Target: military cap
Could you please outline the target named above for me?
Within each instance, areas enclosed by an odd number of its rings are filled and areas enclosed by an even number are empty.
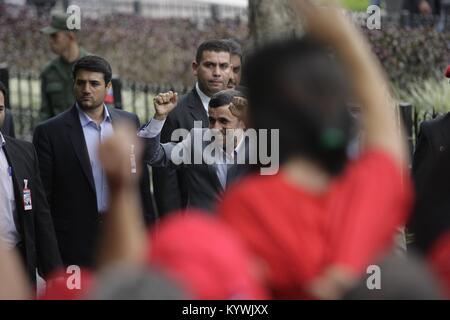
[[[54,13],[56,14],[52,14],[51,21],[50,25],[41,29],[41,32],[48,35],[53,34],[60,31],[75,31],[70,29],[69,29],[67,25],[67,21],[68,15],[67,15],[63,13]]]

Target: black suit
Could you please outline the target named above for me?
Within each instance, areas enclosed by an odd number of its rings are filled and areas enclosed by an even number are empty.
[[[441,116],[435,119],[422,122],[413,159],[413,176],[416,187],[420,193],[421,188],[426,188],[427,178],[438,160],[441,156],[442,152],[450,148],[450,112],[444,116]]]
[[[413,176],[417,192],[416,199],[416,207],[412,215],[408,224],[409,230],[415,234],[415,241],[414,246],[421,250],[426,251],[430,248],[438,236],[449,230],[450,222],[450,199],[449,195],[450,183],[450,112],[445,115],[422,123],[413,160]]]
[[[9,164],[12,168],[13,185],[16,208],[16,213],[18,220],[16,227],[21,237],[20,253],[25,264],[27,274],[32,282],[36,282],[36,267],[41,276],[45,277],[58,268],[62,266],[61,258],[58,247],[49,208],[39,172],[39,168],[38,159],[34,148],[31,143],[4,136],[6,143],[3,149]],[[25,211],[23,201],[24,179],[28,180],[28,187],[31,191],[32,209]]]
[[[10,110],[8,109],[6,109],[5,117],[3,125],[1,129],[1,133],[8,136],[15,138],[15,134],[14,125],[12,114]]]
[[[155,198],[158,206],[160,217],[170,212],[187,206],[188,198],[188,189],[187,178],[184,171],[181,170],[177,171],[171,168],[153,168],[153,178]],[[202,127],[206,129],[209,125],[208,115],[194,86],[190,92],[181,98],[176,107],[169,115],[165,123],[161,133],[161,142],[164,143],[170,142],[172,133],[176,129],[182,128],[190,131],[194,126],[194,121],[202,121]]]
[[[75,106],[55,117],[50,119],[36,127],[33,139],[39,158],[42,179],[50,206],[63,261],[65,265],[74,264],[84,266],[92,266],[97,242],[98,228],[103,216],[98,212],[94,180],[83,132],[80,122],[77,108]],[[153,222],[154,216],[150,193],[148,170],[143,170],[143,175],[141,179],[141,191],[144,214],[146,222]],[[118,121],[127,121],[138,128],[139,121],[136,115],[121,110],[108,108],[113,125]]]

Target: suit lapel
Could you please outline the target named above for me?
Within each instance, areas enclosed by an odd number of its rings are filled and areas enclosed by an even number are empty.
[[[116,112],[114,108],[108,108],[107,106],[107,110],[108,110],[113,128],[115,128],[115,127],[121,120],[119,116]]]
[[[195,88],[191,91],[191,93],[190,98],[187,104],[187,105],[190,109],[190,113],[196,122],[197,121],[202,121],[202,124],[204,128],[209,126],[208,125],[209,121],[207,113],[205,110],[199,95],[198,94]]]
[[[442,130],[440,130],[441,139],[438,143],[438,150],[441,151],[446,150],[448,147],[446,142],[449,141],[450,141],[450,116],[448,113],[443,120],[444,120],[443,123]]]
[[[79,161],[83,171],[85,175],[89,182],[90,186],[95,195],[95,186],[89,157],[83,131],[80,122],[77,108],[74,105],[68,114],[68,117],[66,122],[69,127],[69,137],[71,141],[76,155]]]
[[[204,168],[208,173],[209,179],[215,189],[219,192],[223,191],[223,188],[220,182],[219,178],[217,174],[217,165],[214,163],[210,165],[206,164],[203,158],[202,159],[203,164],[202,165]],[[209,141],[202,141],[202,156],[204,156],[203,152],[208,144],[211,142]],[[202,131],[202,136],[204,132],[205,131]],[[192,140],[192,143],[194,143],[194,140]],[[193,144],[191,148],[194,148]],[[207,129],[202,129],[205,130],[209,130]]]
[[[23,212],[22,199],[23,195],[21,190],[23,190],[23,183],[19,183],[18,176],[23,177],[23,169],[20,165],[24,159],[18,159],[19,153],[13,151],[12,141],[5,136],[6,144],[4,150],[5,155],[9,165],[12,169],[12,178],[14,194],[18,221],[16,221],[16,226],[20,234],[23,235],[23,223],[24,225],[23,216]]]
[[[247,138],[248,137],[244,137],[245,140],[243,141],[244,145],[242,146],[245,150],[240,150],[240,154],[235,157],[234,159],[235,163],[231,165],[228,165],[227,174],[227,187],[236,180],[246,174],[249,170],[248,162],[249,160],[249,142]],[[238,160],[240,155],[241,157],[241,152],[245,152],[245,163],[243,164],[238,164]]]
[[[217,174],[217,165],[215,164],[211,164],[213,165],[206,165],[206,166],[208,169],[209,174],[211,181],[215,187],[217,191],[219,191],[220,192],[224,190]]]

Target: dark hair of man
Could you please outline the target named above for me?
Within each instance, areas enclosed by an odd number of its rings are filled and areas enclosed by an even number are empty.
[[[6,100],[7,95],[7,91],[6,87],[3,83],[3,82],[0,81],[0,92],[2,92],[5,100]]]
[[[252,54],[244,66],[244,75],[249,92],[249,120],[255,129],[279,129],[279,148],[281,164],[294,157],[301,156],[317,163],[330,174],[334,175],[339,173],[344,168],[347,161],[347,145],[351,138],[352,120],[347,107],[347,100],[349,96],[348,80],[342,68],[325,47],[310,39],[304,38],[283,41],[270,44]]]
[[[199,64],[202,58],[204,50],[205,51],[222,52],[226,52],[230,53],[230,48],[228,44],[224,41],[223,40],[219,40],[213,39],[215,40],[208,40],[204,42],[198,47],[196,55],[196,60],[197,64]]]
[[[234,89],[230,89],[226,90],[223,90],[217,93],[212,96],[208,106],[211,108],[216,108],[228,105],[231,103],[234,97],[245,97],[244,93],[241,92]]]
[[[237,55],[242,60],[243,53],[242,52],[242,48],[241,46],[236,40],[232,39],[224,39],[223,41],[229,46],[231,55]]]
[[[73,79],[75,79],[77,74],[78,70],[85,70],[93,72],[98,72],[104,74],[105,85],[111,81],[112,77],[112,70],[110,64],[104,59],[98,56],[93,55],[89,55],[79,59],[74,65],[72,73],[73,75]]]

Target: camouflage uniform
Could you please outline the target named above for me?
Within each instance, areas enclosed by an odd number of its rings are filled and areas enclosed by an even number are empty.
[[[47,64],[43,69],[40,76],[41,80],[41,107],[40,116],[41,120],[46,120],[70,108],[75,103],[75,99],[73,93],[73,89],[72,68],[75,62],[70,63],[63,59],[64,58],[60,56]],[[51,35],[60,31],[69,32],[74,32],[77,30],[70,30],[67,26],[67,15],[58,13],[52,15],[51,24],[40,31],[44,34]],[[78,59],[89,54],[81,47],[78,49],[80,50]]]
[[[40,116],[43,121],[54,116],[68,109],[74,104],[75,100],[73,93],[73,88],[72,67],[75,62],[69,63],[61,57],[58,57],[46,65],[41,73],[41,100],[42,98]],[[86,56],[88,53],[82,48],[80,48],[80,54],[79,58]]]

